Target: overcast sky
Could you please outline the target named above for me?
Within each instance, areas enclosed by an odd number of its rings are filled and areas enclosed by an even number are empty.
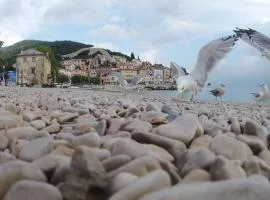
[[[173,61],[191,70],[195,63],[199,49],[211,40],[216,38],[233,34],[232,30],[236,27],[250,27],[270,36],[270,0],[153,0],[0,0],[0,40],[4,41],[7,46],[23,39],[58,40],[72,40],[92,44],[96,46],[124,52],[128,54],[132,51],[142,59],[167,65]],[[213,82],[224,82],[228,85],[237,83],[238,87],[249,87],[260,82],[270,83],[270,61],[261,57],[259,52],[243,42],[239,41],[233,51],[215,68],[210,77]]]

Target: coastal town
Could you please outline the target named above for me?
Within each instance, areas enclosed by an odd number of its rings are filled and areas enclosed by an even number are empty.
[[[138,55],[137,59],[132,52],[130,57],[122,54],[118,55],[113,55],[104,49],[91,47],[92,48],[84,48],[72,53],[65,55],[61,55],[60,66],[58,73],[60,77],[64,78],[57,81],[68,85],[73,84],[79,84],[77,83],[108,85],[108,84],[117,85],[119,80],[115,77],[110,76],[110,72],[119,72],[123,74],[128,82],[132,80],[133,77],[139,74],[143,74],[147,75],[140,84],[148,87],[164,89],[169,89],[175,87],[175,80],[172,76],[171,68],[165,66],[161,64],[152,64],[147,61],[141,61]],[[16,85],[49,85],[57,82],[55,77],[52,74],[52,65],[49,58],[48,53],[43,53],[33,48],[22,51],[16,56],[16,62],[13,66],[16,70]],[[76,79],[84,80],[86,81],[76,81]]]

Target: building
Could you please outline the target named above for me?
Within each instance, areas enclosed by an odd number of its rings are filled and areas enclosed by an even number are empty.
[[[153,68],[153,84],[155,85],[159,85],[163,84],[164,79],[163,78],[163,71],[164,67],[161,65],[154,65]]]
[[[51,76],[51,64],[49,59],[48,54],[40,52],[34,49],[27,49],[29,50],[22,51],[17,55],[16,60],[16,65],[15,63],[17,78],[17,84],[42,85],[40,84],[50,84],[52,79]]]
[[[164,67],[163,72],[164,79],[164,83],[170,83],[171,81],[171,72],[170,68],[166,67]]]

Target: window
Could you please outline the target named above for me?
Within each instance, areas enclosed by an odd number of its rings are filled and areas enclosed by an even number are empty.
[[[23,62],[26,62],[27,60],[27,58],[25,57],[23,57]]]
[[[32,68],[31,71],[32,74],[35,74],[35,68]]]
[[[32,62],[35,62],[36,61],[36,57],[32,57]]]

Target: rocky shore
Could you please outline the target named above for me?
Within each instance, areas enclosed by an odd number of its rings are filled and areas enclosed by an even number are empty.
[[[270,105],[220,103],[211,102],[197,103],[182,102],[170,98],[162,97],[154,97],[144,92],[144,96],[133,93],[127,96],[123,94],[85,90],[50,88],[18,88],[0,87],[0,199],[7,200],[27,199],[36,200],[153,200],[238,200],[242,199],[257,200],[265,200],[270,198],[270,153],[269,149],[270,143]]]

